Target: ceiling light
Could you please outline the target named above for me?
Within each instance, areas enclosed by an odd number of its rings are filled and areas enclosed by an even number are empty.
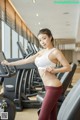
[[[37,23],[40,25],[40,22]]]
[[[34,4],[35,2],[36,4],[36,0],[32,0]]]
[[[36,12],[36,16],[39,16],[38,12],[37,14]]]

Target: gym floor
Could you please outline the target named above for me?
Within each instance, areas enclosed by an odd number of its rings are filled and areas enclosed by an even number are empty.
[[[38,120],[37,110],[39,109],[24,109],[24,110],[20,112],[16,112],[16,115],[15,120]],[[73,77],[72,84],[74,86],[78,79],[79,81],[80,77],[80,65],[78,65],[78,66],[75,73]],[[0,86],[1,89],[3,87],[1,86]],[[34,99],[36,98],[31,98]]]

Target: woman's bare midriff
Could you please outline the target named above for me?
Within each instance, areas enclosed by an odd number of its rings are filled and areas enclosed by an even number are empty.
[[[49,86],[58,87],[62,85],[62,84],[59,79],[56,78],[58,77],[54,76],[56,75],[47,71],[44,70],[46,69],[39,69],[39,71],[40,77],[41,77],[44,84],[44,86]]]

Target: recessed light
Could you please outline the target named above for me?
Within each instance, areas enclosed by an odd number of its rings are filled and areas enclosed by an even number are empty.
[[[38,12],[37,14],[36,12],[36,16],[39,16]]]
[[[37,23],[40,25],[40,22]]]
[[[34,4],[36,1],[36,0],[32,0]]]

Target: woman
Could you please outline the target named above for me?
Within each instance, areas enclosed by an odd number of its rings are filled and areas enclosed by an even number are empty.
[[[36,66],[38,67],[39,73],[43,81],[45,88],[46,92],[43,103],[42,104],[41,110],[39,115],[39,119],[37,120],[57,120],[56,109],[57,111],[57,102],[62,92],[62,85],[60,81],[61,80],[58,80],[55,74],[61,72],[59,73],[64,72],[66,72],[71,70],[71,68],[68,62],[63,55],[61,51],[54,47],[53,43],[54,41],[51,31],[48,29],[41,29],[38,34],[38,37],[40,44],[44,49],[40,51],[34,55],[29,57],[30,58],[20,60],[15,62],[11,62],[3,61],[2,64],[8,65],[10,66],[26,64],[33,62],[35,62]],[[59,61],[62,66],[61,68],[56,68],[57,61],[58,63]]]

